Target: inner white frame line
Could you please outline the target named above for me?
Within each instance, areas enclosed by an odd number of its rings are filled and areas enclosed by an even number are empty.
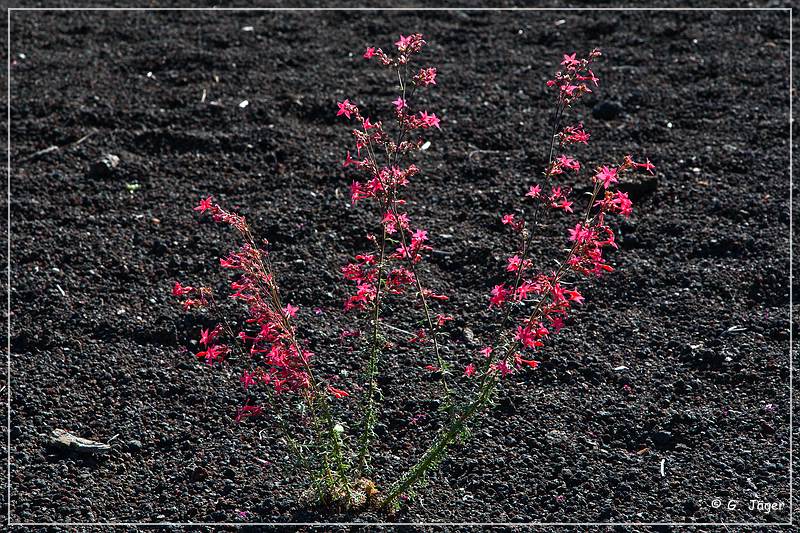
[[[773,7],[727,7],[706,8],[686,7],[682,8],[614,7],[601,8],[589,7],[553,7],[531,8],[524,7],[490,8],[432,8],[412,7],[378,8],[357,7],[349,8],[324,7],[318,8],[248,8],[240,7],[218,8],[204,8],[68,7],[43,8],[39,7],[8,7],[7,12],[7,258],[7,380],[7,526],[236,526],[379,526],[383,525],[402,526],[594,526],[793,526],[793,331],[793,293],[792,289],[793,227],[792,223],[793,187],[793,136],[792,103],[793,74],[792,70],[793,50],[793,8]],[[532,11],[555,12],[610,11],[614,12],[631,11],[675,12],[686,11],[784,11],[789,13],[789,175],[789,411],[789,522],[583,522],[347,522],[66,522],[11,522],[11,294],[11,97],[11,13],[15,11],[47,12],[60,11],[129,11],[133,12],[154,11],[158,12],[167,11],[269,12],[360,11],[470,11],[479,12]]]

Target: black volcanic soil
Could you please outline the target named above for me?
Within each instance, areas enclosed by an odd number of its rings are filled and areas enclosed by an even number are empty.
[[[265,522],[379,520],[379,515],[339,515],[306,508],[296,503],[307,482],[284,469],[286,451],[268,417],[235,424],[232,417],[244,398],[235,369],[212,370],[187,354],[205,318],[182,313],[169,293],[174,280],[223,286],[216,257],[226,253],[233,236],[222,228],[199,222],[190,209],[201,195],[212,194],[247,215],[258,234],[271,240],[284,295],[302,308],[301,318],[323,374],[349,370],[340,382],[350,390],[363,359],[337,340],[352,319],[339,313],[346,288],[337,270],[376,227],[374,214],[348,205],[349,175],[339,165],[349,141],[346,124],[335,118],[335,101],[348,97],[385,117],[392,90],[389,74],[359,59],[366,42],[389,46],[399,32],[421,31],[431,43],[423,57],[441,72],[427,104],[444,122],[417,163],[424,171],[409,188],[409,212],[441,252],[426,263],[428,284],[450,295],[450,359],[463,365],[476,352],[464,328],[486,340],[495,316],[486,311],[487,292],[501,277],[511,243],[498,217],[521,206],[520,198],[544,164],[548,104],[543,85],[565,51],[603,48],[598,92],[574,109],[592,133],[592,145],[575,152],[587,168],[631,153],[657,164],[656,178],[627,185],[636,201],[634,217],[620,225],[614,273],[583,287],[586,303],[540,356],[542,367],[507,379],[496,404],[479,418],[470,440],[457,447],[411,504],[391,520],[418,522],[786,522],[789,502],[789,251],[788,15],[784,12],[267,13],[14,12],[11,21],[12,417],[11,518],[16,521]],[[429,399],[435,388],[418,353],[402,349],[386,359],[376,481],[383,487],[415,460],[441,421]],[[46,436],[57,427],[113,445],[110,456],[93,460],[51,449]],[[543,258],[562,244],[568,220],[550,218],[536,244]],[[120,157],[120,166],[108,175],[87,174],[87,167],[107,153]],[[597,119],[591,109],[600,102],[618,102],[622,112]],[[770,515],[748,509],[750,499],[784,505]],[[406,313],[394,325],[413,329],[415,313]]]

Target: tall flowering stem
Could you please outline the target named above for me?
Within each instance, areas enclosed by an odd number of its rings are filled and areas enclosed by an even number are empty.
[[[445,374],[447,367],[442,357],[430,304],[430,299],[445,300],[446,296],[435,293],[422,284],[417,266],[432,248],[428,243],[428,232],[421,229],[412,230],[411,221],[404,209],[406,202],[400,193],[420,171],[415,164],[405,165],[404,160],[408,154],[419,149],[425,141],[419,133],[432,128],[440,128],[440,118],[426,110],[411,112],[411,103],[417,91],[436,84],[436,69],[431,67],[421,68],[412,76],[408,76],[412,61],[426,43],[420,34],[413,34],[396,41],[396,54],[391,56],[379,48],[368,47],[363,55],[364,59],[377,61],[398,76],[400,95],[391,102],[397,131],[394,137],[385,130],[382,123],[362,114],[359,108],[348,99],[338,103],[338,115],[356,123],[358,127],[352,130],[355,142],[355,158],[347,151],[343,166],[353,168],[364,176],[351,184],[351,200],[354,205],[365,200],[377,205],[381,222],[380,238],[370,235],[376,251],[359,255],[342,269],[346,279],[356,284],[356,292],[348,297],[344,306],[345,310],[365,313],[371,320],[366,371],[366,397],[356,466],[358,473],[369,468],[369,446],[374,436],[374,427],[377,420],[377,398],[379,394],[377,379],[380,354],[385,343],[381,326],[381,307],[386,296],[404,294],[410,286],[416,289],[415,296],[422,306],[427,330],[421,327],[408,342],[421,344],[432,343],[437,367],[443,374],[442,385],[447,396],[449,392]],[[397,247],[392,254],[389,247]]]
[[[638,169],[654,170],[651,162],[638,163],[627,155],[619,165],[598,167],[592,176],[592,192],[583,214],[569,233],[570,248],[554,272],[532,274],[533,265],[529,257],[533,234],[523,221],[511,214],[503,216],[503,223],[523,235],[522,249],[507,260],[506,270],[514,274],[512,284],[499,284],[492,289],[489,306],[504,309],[498,341],[479,352],[484,361],[479,375],[473,362],[464,369],[467,377],[478,375],[480,379],[474,396],[460,408],[451,421],[437,436],[416,464],[397,480],[388,490],[381,503],[383,509],[395,506],[399,497],[409,491],[444,457],[450,445],[463,433],[471,419],[489,403],[502,379],[521,368],[535,369],[540,363],[523,355],[526,350],[534,351],[544,346],[551,333],[561,329],[572,305],[582,303],[583,297],[576,288],[568,288],[563,284],[565,275],[596,276],[614,270],[603,258],[603,248],[617,248],[613,231],[606,223],[606,214],[618,214],[628,218],[632,211],[632,203],[625,192],[611,190],[623,174]],[[579,172],[581,163],[566,155],[554,157],[556,145],[561,148],[576,143],[588,143],[589,134],[585,132],[582,124],[560,128],[563,112],[582,95],[592,91],[586,82],[596,85],[599,81],[588,67],[601,53],[594,49],[586,59],[576,59],[576,54],[564,55],[563,68],[547,85],[557,91],[553,130],[547,166],[544,173],[549,194],[543,194],[541,185],[531,185],[526,196],[537,202],[533,217],[534,225],[544,209],[572,213],[573,204],[568,198],[570,191],[550,184],[553,179],[568,170]],[[516,310],[527,307],[531,309],[515,328],[504,329]]]
[[[550,189],[554,177],[568,170],[580,171],[580,163],[563,155],[556,161],[556,148],[567,143],[560,142],[559,133],[565,110],[584,95],[592,92],[590,85],[598,86],[599,80],[589,68],[594,61],[601,56],[599,49],[593,49],[585,59],[575,59],[576,54],[565,55],[561,65],[564,69],[557,72],[553,80],[548,80],[547,87],[555,89],[555,103],[552,114],[547,163],[543,173],[544,179],[544,186],[537,184],[531,185],[526,197],[534,201],[534,209],[529,225],[524,221],[513,220],[513,215],[504,217],[503,222],[522,234],[523,244],[517,256],[520,265],[525,265],[531,251],[536,228],[544,211],[548,208],[562,209],[567,212],[571,212],[571,203],[564,198],[561,204],[549,202],[541,195],[541,191]],[[515,306],[507,305],[496,331],[500,333],[504,332]],[[526,268],[517,268],[511,287],[511,294],[517,294]],[[575,138],[570,141],[587,143],[589,137],[586,133],[584,137]],[[559,201],[560,196],[554,198]]]
[[[250,363],[240,379],[245,391],[259,385],[271,387],[276,395],[295,394],[301,397],[307,408],[312,424],[321,440],[317,445],[320,449],[320,470],[314,474],[327,493],[340,492],[347,489],[346,464],[339,448],[340,438],[333,420],[328,395],[340,397],[346,393],[322,382],[315,376],[310,362],[313,354],[298,337],[294,323],[299,308],[290,304],[283,304],[268,253],[256,241],[244,217],[224,209],[210,197],[201,200],[195,210],[219,223],[228,224],[240,234],[244,242],[239,248],[220,260],[221,267],[239,272],[238,278],[231,283],[231,297],[245,304],[248,310],[247,327],[236,333],[224,318],[215,328],[201,331],[200,344],[205,348],[196,355],[211,365],[224,362],[236,346],[250,357]],[[172,294],[185,299],[183,305],[184,309],[208,307],[218,309],[209,288],[196,288],[176,283]],[[236,422],[262,414],[264,408],[250,404],[249,398],[244,406],[237,410]],[[302,450],[287,427],[285,435],[292,451],[300,454]],[[308,464],[306,458],[301,455],[297,458],[302,463]],[[222,337],[227,337],[228,342],[221,344]]]

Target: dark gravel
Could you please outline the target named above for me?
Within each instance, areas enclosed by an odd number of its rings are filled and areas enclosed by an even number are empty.
[[[297,505],[306,481],[283,469],[285,450],[266,418],[236,425],[232,415],[244,399],[234,369],[212,371],[187,355],[203,317],[182,314],[168,294],[173,280],[219,282],[217,259],[230,245],[230,234],[196,220],[190,208],[201,194],[211,193],[248,216],[257,232],[274,242],[276,266],[288,299],[299,304],[322,369],[358,369],[362,360],[338,345],[344,287],[337,272],[374,218],[347,205],[348,178],[338,165],[348,140],[346,126],[335,118],[335,101],[347,96],[372,107],[385,100],[391,80],[358,58],[364,43],[389,44],[398,32],[421,31],[431,43],[425,58],[440,68],[439,87],[431,93],[430,107],[443,117],[443,129],[418,162],[425,172],[411,188],[409,211],[444,253],[430,260],[426,279],[452,297],[452,359],[463,362],[475,349],[466,342],[468,326],[478,342],[489,333],[486,293],[500,276],[510,243],[497,218],[515,207],[544,159],[547,103],[541,86],[564,51],[602,47],[601,88],[575,110],[592,134],[592,145],[577,154],[587,167],[630,153],[650,158],[658,167],[657,177],[627,185],[637,203],[634,217],[621,225],[617,271],[585,289],[586,303],[553,345],[543,351],[541,369],[508,380],[496,404],[481,417],[470,440],[457,447],[413,503],[391,520],[437,522],[786,522],[789,502],[789,285],[788,22],[785,12],[290,13],[18,12],[12,15],[11,137],[12,305],[12,521],[376,521],[378,515],[333,515]],[[414,354],[402,350],[387,362],[377,480],[383,486],[416,458],[440,421],[428,397],[434,388]],[[46,436],[57,427],[113,445],[110,456],[96,459],[65,454],[46,446]],[[558,247],[566,229],[554,221],[542,233],[543,254]],[[785,505],[769,515],[747,509],[751,499]],[[741,501],[735,510],[712,508],[712,499]],[[120,157],[118,166],[96,164],[108,153]],[[419,412],[431,415],[418,424],[409,423]],[[61,149],[34,156],[52,145]]]

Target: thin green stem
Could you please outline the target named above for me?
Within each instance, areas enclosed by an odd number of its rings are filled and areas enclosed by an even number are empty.
[[[466,428],[468,421],[491,399],[496,383],[496,377],[484,383],[481,388],[478,397],[474,400],[462,411],[460,415],[454,418],[445,430],[441,431],[434,441],[415,465],[389,488],[380,505],[381,510],[390,508],[399,497],[413,487],[428,471],[442,460],[448,448]]]
[[[359,450],[356,462],[359,475],[369,467],[369,447],[374,434],[374,427],[377,419],[375,398],[378,392],[377,379],[378,360],[380,355],[380,326],[379,328],[381,298],[387,237],[387,233],[384,227],[381,243],[378,277],[373,315],[373,327],[367,373],[368,387],[362,431],[359,440]]]

